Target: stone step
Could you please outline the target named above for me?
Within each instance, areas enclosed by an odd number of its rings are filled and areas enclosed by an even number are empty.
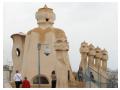
[[[69,81],[68,85],[70,89],[71,88],[84,88],[85,87],[85,83],[81,81]]]
[[[68,83],[68,87],[71,88],[84,88],[85,87],[85,83],[80,81],[69,81]],[[31,88],[50,88],[51,86],[48,84],[41,84],[40,87],[39,86],[38,84],[31,84]],[[13,87],[11,88],[15,88],[15,83],[14,82],[10,82],[10,85]],[[21,84],[20,88],[22,86]],[[62,88],[62,87],[61,86],[61,88]]]
[[[40,87],[39,84],[31,84],[31,88],[48,88],[52,87],[48,84],[40,84]],[[9,83],[11,84],[12,88],[15,88],[15,83],[13,82]],[[21,83],[20,88],[22,88],[22,84]]]

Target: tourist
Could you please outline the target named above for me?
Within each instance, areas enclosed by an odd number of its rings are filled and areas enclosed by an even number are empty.
[[[52,88],[56,88],[56,76],[55,71],[53,71],[51,76],[52,80],[51,84],[52,82]]]
[[[90,80],[94,82],[95,82],[93,73],[91,71],[90,73]]]
[[[30,88],[30,83],[27,79],[27,77],[25,77],[22,83],[22,88]]]
[[[83,70],[81,66],[78,71],[78,79],[79,81],[83,81]]]
[[[16,88],[20,88],[20,84],[22,84],[22,77],[18,70],[16,70],[16,72],[13,78],[15,82]]]

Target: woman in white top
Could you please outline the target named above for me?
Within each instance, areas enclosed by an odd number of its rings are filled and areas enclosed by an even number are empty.
[[[16,88],[20,88],[20,84],[22,84],[22,77],[18,70],[16,70],[16,73],[13,78],[15,82]]]

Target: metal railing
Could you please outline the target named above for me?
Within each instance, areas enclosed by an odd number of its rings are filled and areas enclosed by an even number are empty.
[[[111,80],[108,78],[107,78],[103,75],[96,71],[92,68],[89,66],[88,67],[85,71],[85,73],[84,73],[82,78],[84,78],[81,80],[84,80],[82,81],[86,83],[86,87],[91,88],[93,88],[92,84],[93,85],[94,83],[94,87],[101,88],[117,88],[118,87],[118,83],[116,79],[116,82],[115,79]],[[97,75],[100,75],[96,77],[98,78],[93,80],[90,78],[90,77],[90,72],[92,72]],[[102,82],[101,78],[105,80],[107,82]],[[78,76],[78,73],[77,75],[77,79],[80,80]]]

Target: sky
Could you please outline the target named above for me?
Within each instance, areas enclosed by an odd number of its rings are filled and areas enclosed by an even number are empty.
[[[20,32],[26,33],[30,30],[38,26],[35,18],[35,14],[37,10],[47,4],[48,7],[52,8],[56,15],[56,19],[54,23],[54,27],[56,27],[62,29],[65,33],[67,37],[69,44],[69,49],[70,47],[69,53],[69,57],[71,66],[73,71],[77,71],[78,70],[81,58],[79,50],[80,46],[80,44],[84,41],[88,42],[90,45],[91,43],[96,47],[98,46],[103,49],[105,48],[108,52],[109,59],[108,60],[108,68],[114,70],[118,68],[118,44],[117,39],[118,35],[117,20],[117,3],[93,2],[89,2],[69,3],[24,3],[26,2],[20,3],[16,3],[10,2],[8,3],[4,3],[4,10],[3,14],[4,18],[4,30],[3,35],[4,33],[3,44],[4,45],[3,52],[3,57],[4,59],[3,64],[11,63],[9,62],[12,61],[12,40],[10,37],[12,34]]]

